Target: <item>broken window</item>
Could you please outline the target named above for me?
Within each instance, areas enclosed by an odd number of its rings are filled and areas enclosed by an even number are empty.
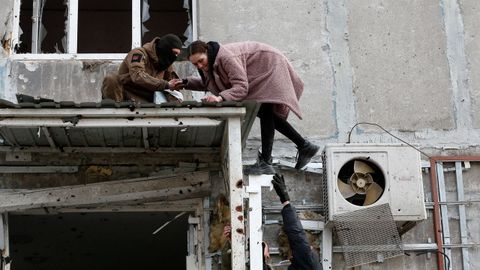
[[[24,0],[21,2],[20,21],[20,28],[22,31],[20,37],[20,42],[17,48],[17,53],[64,53],[65,49],[62,44],[62,39],[65,35],[65,16],[67,9],[63,0]]]
[[[49,54],[47,53],[73,54],[80,53],[85,54],[126,53],[132,48],[150,41],[153,37],[171,33],[175,34],[188,44],[193,40],[194,22],[192,10],[196,0],[167,0],[161,1],[141,0],[15,0],[20,3],[18,28],[16,32],[19,40],[18,44],[14,44],[17,53]]]
[[[79,0],[78,17],[78,36],[77,53],[116,53],[127,52],[131,49],[132,37],[130,33],[132,30],[132,5],[131,0],[97,1],[99,0]]]

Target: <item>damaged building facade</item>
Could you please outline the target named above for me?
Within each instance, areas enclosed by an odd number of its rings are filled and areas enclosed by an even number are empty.
[[[115,71],[128,50],[166,33],[176,33],[187,44],[197,39],[222,43],[250,40],[268,43],[285,53],[305,83],[301,104],[303,120],[290,118],[299,132],[323,147],[335,143],[357,143],[370,145],[403,144],[420,150],[426,219],[402,231],[403,252],[393,258],[376,257],[374,261],[354,269],[476,269],[480,264],[479,248],[480,154],[480,38],[479,2],[475,0],[377,1],[328,0],[322,1],[263,1],[137,0],[105,1],[79,0],[3,0],[0,10],[0,97],[3,101],[0,118],[0,172],[2,224],[2,268],[7,269],[67,269],[104,268],[185,269],[219,269],[219,251],[208,252],[208,233],[216,198],[222,193],[241,205],[242,196],[237,196],[242,184],[231,180],[242,174],[240,165],[254,163],[261,140],[253,104],[226,104],[214,109],[194,103],[193,107],[140,108],[132,113],[129,108],[101,103],[100,88],[104,75]],[[296,148],[288,140],[277,134],[273,154],[276,168],[285,175],[291,198],[297,208],[326,216],[324,174],[327,170],[319,153],[307,168],[299,172],[294,170]],[[265,183],[261,196],[263,238],[271,244],[274,265],[280,264],[278,237],[280,204]],[[324,266],[342,270],[350,264],[344,255],[351,252],[333,229],[333,239],[327,239],[321,229],[312,231],[319,242],[321,256],[328,259]],[[181,77],[195,74],[194,66],[185,61],[174,64]],[[414,187],[400,181],[396,188],[383,192],[403,194]],[[256,194],[252,180],[244,177],[252,205]],[[35,97],[21,108],[16,108],[18,94]],[[199,96],[184,92],[190,101],[198,101]],[[400,167],[406,163],[400,159],[388,163]],[[247,254],[234,249],[235,254],[247,259]],[[241,226],[245,221],[237,218],[234,226]],[[244,241],[244,237],[235,236],[235,241]],[[178,117],[185,119],[178,128]],[[36,115],[36,110],[49,114]]]

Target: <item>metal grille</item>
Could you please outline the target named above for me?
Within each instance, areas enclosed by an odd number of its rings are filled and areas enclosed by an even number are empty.
[[[335,215],[333,218],[335,229],[343,250],[346,264],[347,267],[352,267],[373,262],[381,262],[388,258],[403,255],[403,246],[388,203],[382,205],[370,207],[342,214]]]
[[[323,192],[322,196],[323,202],[323,208],[324,212],[323,214],[325,218],[325,224],[328,223],[329,219],[329,214],[328,195],[328,182],[327,184],[328,179],[327,170],[328,172],[326,153],[327,152],[323,151],[322,156],[322,174],[323,180],[322,178]]]

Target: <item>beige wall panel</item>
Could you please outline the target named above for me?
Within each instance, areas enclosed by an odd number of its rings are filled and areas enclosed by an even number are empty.
[[[438,129],[455,129],[453,106],[451,98],[451,85],[449,79],[449,68],[446,55],[446,41],[443,24],[442,11],[438,1],[402,1],[390,0],[356,1],[346,1],[348,13],[348,38],[350,45],[350,55],[354,75],[353,88],[356,99],[358,121],[366,121],[380,124],[387,128],[407,130]]]
[[[332,72],[329,64],[327,52],[323,49],[326,42],[323,30],[325,26],[325,7],[323,1],[256,1],[249,0],[245,1],[199,1],[199,38],[206,41],[213,40],[225,43],[229,42],[253,40],[267,43],[279,49],[286,54],[305,83],[305,91],[300,101],[304,120],[299,120],[294,114],[290,115],[290,120],[302,135],[306,136],[323,138],[333,136],[336,131],[331,90],[332,86]],[[259,129],[255,128],[250,136],[259,136]]]
[[[480,1],[476,0],[461,0],[459,1],[463,19],[465,34],[465,48],[467,60],[469,67],[469,83],[472,100],[472,112],[474,128],[480,128],[480,54],[480,22],[479,18],[480,10]]]

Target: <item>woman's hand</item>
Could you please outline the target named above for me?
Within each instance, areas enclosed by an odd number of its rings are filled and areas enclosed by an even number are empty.
[[[183,88],[184,86],[184,84],[183,84],[181,79],[173,79],[168,82],[168,86],[169,88],[167,89],[174,90],[178,90]]]
[[[220,96],[216,96],[211,95],[207,96],[206,96],[202,98],[202,101],[207,102],[222,102],[223,100],[224,99]]]

